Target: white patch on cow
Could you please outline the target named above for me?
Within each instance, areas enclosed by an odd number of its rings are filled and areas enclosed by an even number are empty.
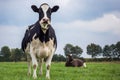
[[[44,15],[43,19],[48,19],[47,14],[46,15],[48,8],[49,10],[49,6],[46,4],[42,5],[41,7],[43,11]]]
[[[51,54],[46,61],[46,66],[47,70],[46,73],[46,78],[49,79],[50,79],[50,68],[51,62],[53,55],[54,54]],[[52,53],[54,53],[55,49],[56,48],[53,48]],[[49,70],[48,68],[49,66]]]
[[[84,61],[83,66],[84,67],[86,67],[86,63]]]
[[[38,39],[40,38],[36,38],[35,40],[36,32],[33,37],[31,42],[27,44],[27,47],[25,51],[30,54],[32,62],[33,68],[34,68],[33,71],[33,76],[35,80],[37,77],[36,71],[37,69],[38,64],[37,60],[38,58],[42,60],[43,58],[47,58],[46,63],[46,68],[51,65],[51,61],[54,53],[55,52],[54,39],[49,38],[49,41],[45,43],[46,42],[42,42]],[[46,74],[46,78],[50,79],[50,75],[49,74],[50,70],[48,69],[47,68]],[[41,63],[40,66],[41,64],[40,69],[40,74],[42,74],[42,61]],[[30,66],[30,65],[28,65],[28,70],[29,68],[28,73],[32,73],[31,72],[30,68],[29,70]]]
[[[72,56],[72,54],[69,55]]]
[[[30,45],[30,55],[32,59],[32,64],[34,69],[33,70],[33,78],[36,79],[37,77],[36,72],[38,64],[37,62],[36,53],[34,49],[34,47],[31,43]]]
[[[47,16],[47,12],[49,8],[50,7],[46,4],[45,4],[41,6],[44,16],[39,22],[42,28],[42,30],[45,34],[47,29],[48,29],[48,25],[50,25],[50,21],[48,17]],[[48,20],[47,23],[44,23],[44,19],[47,19]]]
[[[48,24],[44,25],[45,24],[41,24],[42,30],[44,33],[45,34],[48,28]]]
[[[37,53],[36,56],[41,58],[45,58],[51,55],[53,50],[55,50],[53,45],[55,44],[52,42],[55,42],[51,39],[49,39],[49,41],[45,43],[46,42],[41,42],[38,37],[36,40],[35,38],[32,42],[33,45],[36,53]]]
[[[27,53],[31,52],[30,51],[30,43],[28,43],[26,48],[25,51]]]
[[[50,72],[48,69],[46,72],[46,78],[49,79],[50,79],[49,71]]]

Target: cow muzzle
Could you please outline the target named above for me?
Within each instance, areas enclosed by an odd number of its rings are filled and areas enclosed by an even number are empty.
[[[42,24],[46,25],[49,24],[50,24],[50,20],[47,18],[43,18],[42,20]]]
[[[46,18],[43,18],[40,22],[41,27],[43,30],[47,30],[48,29],[50,24],[50,20]]]
[[[48,24],[49,19],[45,18],[43,19],[43,23]]]

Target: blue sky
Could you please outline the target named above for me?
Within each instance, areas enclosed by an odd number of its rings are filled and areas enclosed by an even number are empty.
[[[38,14],[33,12],[31,8],[31,5],[34,4],[38,6],[39,7],[41,3],[47,2],[52,8],[54,5],[58,5],[60,6],[60,10],[59,8],[58,12],[52,14],[52,24],[54,29],[55,29],[58,41],[58,47],[56,53],[59,54],[64,54],[63,47],[64,49],[65,44],[69,43],[80,46],[83,50],[83,52],[82,56],[85,57],[89,57],[86,53],[86,48],[88,44],[93,43],[99,44],[100,46],[104,47],[104,45],[109,44],[114,44],[119,41],[120,41],[120,4],[119,6],[120,0],[0,0],[0,48],[5,45],[9,46],[11,48],[16,48],[16,47],[20,48],[21,44],[21,41],[24,35],[24,33],[28,25],[30,25],[34,23],[38,20]]]

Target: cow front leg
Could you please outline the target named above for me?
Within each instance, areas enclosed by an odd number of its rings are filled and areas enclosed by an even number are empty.
[[[34,53],[31,54],[33,69],[33,78],[36,79],[37,78],[37,74],[36,73],[38,64],[37,61],[36,57]]]
[[[50,70],[51,62],[53,55],[51,55],[47,58],[46,63],[46,78],[49,79],[50,79]]]
[[[35,52],[36,54],[34,47],[33,48],[31,44],[30,49],[30,55],[32,60],[33,72],[33,78],[36,79],[37,78],[37,74],[36,73],[38,64],[37,61],[36,55]]]

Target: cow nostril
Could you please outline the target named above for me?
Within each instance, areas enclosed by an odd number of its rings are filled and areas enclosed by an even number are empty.
[[[45,21],[45,19],[42,20]]]
[[[43,19],[44,22],[48,22],[48,19]]]

